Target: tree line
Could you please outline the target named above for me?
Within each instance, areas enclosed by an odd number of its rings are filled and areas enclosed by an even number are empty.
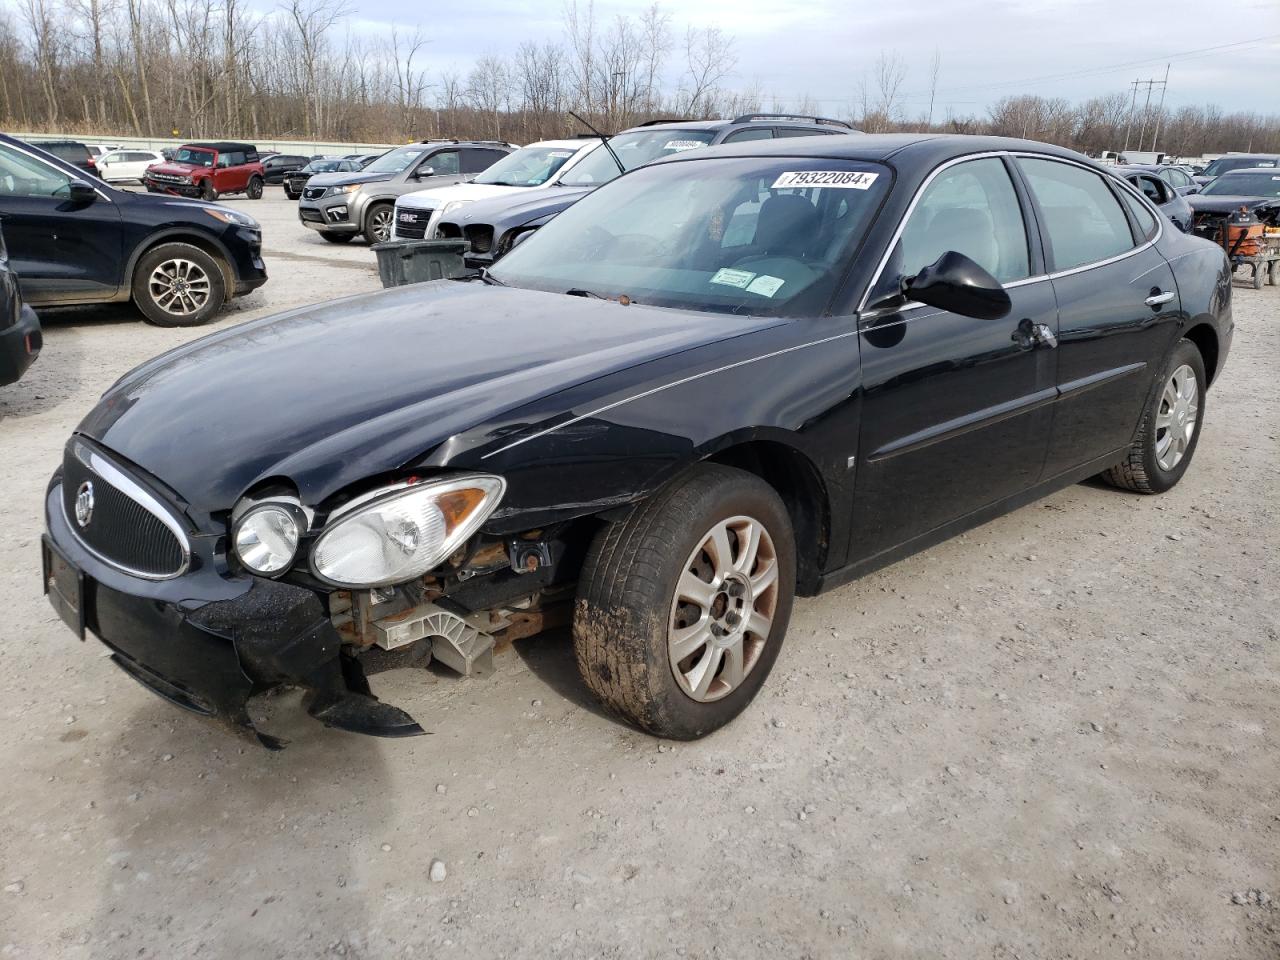
[[[1225,112],[1214,106],[1137,110],[1121,92],[1075,104],[1061,98],[1006,96],[982,114],[934,116],[940,67],[937,53],[929,65],[929,113],[909,116],[902,93],[908,68],[897,54],[882,54],[851,82],[851,97],[835,102],[775,97],[754,84],[731,89],[729,79],[740,74],[735,38],[719,28],[681,25],[657,3],[636,15],[600,19],[591,1],[567,0],[559,38],[526,41],[510,56],[484,55],[466,67],[430,72],[424,64],[429,38],[419,29],[390,28],[379,37],[350,32],[351,0],[285,0],[265,14],[235,0],[13,0],[17,5],[0,9],[0,118],[7,128],[51,133],[193,138],[222,137],[360,142],[398,142],[436,136],[527,142],[583,130],[567,113],[573,110],[604,130],[616,131],[646,120],[720,117],[759,112],[826,114],[869,132],[912,130],[1010,135],[1053,142],[1094,154],[1128,145],[1186,156],[1230,150],[1280,151],[1280,116]]]

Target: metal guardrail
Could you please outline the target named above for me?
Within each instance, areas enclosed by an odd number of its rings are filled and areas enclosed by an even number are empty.
[[[208,141],[220,138],[211,136],[204,137],[168,138],[120,136],[92,136],[72,133],[30,132],[4,131],[21,140],[71,140],[91,145],[98,145],[149,150],[158,150],[169,147],[176,147],[195,141]],[[318,154],[344,154],[382,152],[404,144],[388,144],[349,142],[296,141],[272,139],[254,140],[250,137],[236,137],[238,141],[255,143],[259,150],[310,156]]]

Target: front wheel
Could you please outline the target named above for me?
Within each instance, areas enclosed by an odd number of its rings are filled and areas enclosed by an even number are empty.
[[[773,488],[751,473],[706,463],[674,480],[621,522],[609,525],[598,535],[585,560],[575,610],[573,630],[578,667],[585,683],[612,712],[654,735],[689,740],[705,735],[731,721],[755,697],[775,662],[787,628],[795,589],[795,550],[793,532],[785,506]]]
[[[255,176],[250,179],[247,186],[247,195],[249,199],[256,200],[261,199],[263,195],[263,182],[261,178]]]
[[[391,204],[380,203],[372,206],[366,216],[364,232],[366,239],[371,243],[380,243],[390,240],[392,236],[393,220],[393,208]]]
[[[1176,485],[1188,468],[1196,447],[1203,418],[1206,378],[1202,356],[1194,343],[1184,338],[1176,344],[1164,373],[1163,384],[1149,404],[1125,459],[1102,474],[1102,478],[1114,486],[1147,494],[1163,493]]]
[[[145,253],[137,264],[132,283],[133,300],[149,322],[162,327],[196,326],[209,321],[223,305],[226,299],[223,273],[216,261],[205,251],[186,243],[165,243]]]
[[[214,186],[211,179],[205,179],[201,186],[201,199],[208,201],[217,201],[219,194]]]

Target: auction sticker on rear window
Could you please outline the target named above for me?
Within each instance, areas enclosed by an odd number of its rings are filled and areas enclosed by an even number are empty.
[[[865,190],[869,188],[878,177],[877,173],[843,171],[801,171],[782,173],[772,185],[771,189],[815,187],[828,187]]]

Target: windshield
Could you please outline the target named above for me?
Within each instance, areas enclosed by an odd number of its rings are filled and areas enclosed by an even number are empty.
[[[1202,195],[1216,195],[1252,197],[1280,198],[1280,170],[1276,174],[1260,173],[1230,173],[1216,179],[1202,191]]]
[[[637,303],[709,311],[797,316],[821,313],[843,274],[850,252],[863,235],[891,180],[886,168],[862,162],[792,158],[717,158],[692,162],[660,164],[633,172],[569,207],[496,264],[489,274],[503,284],[547,291],[614,298],[625,295]]]
[[[1239,157],[1223,157],[1210,162],[1203,172],[1203,176],[1214,177],[1219,176],[1231,170],[1256,167],[1271,167],[1276,165],[1276,160]]]
[[[348,161],[336,160],[327,160],[313,161],[309,163],[304,167],[302,172],[313,174],[340,171],[350,171],[353,167]]]
[[[384,173],[393,174],[401,172],[423,155],[426,148],[415,145],[392,150],[382,155],[365,169],[368,173]]]
[[[178,150],[174,157],[174,162],[205,167],[213,167],[215,155],[213,151],[198,148],[184,147]]]
[[[531,146],[514,151],[492,165],[475,178],[473,182],[483,184],[522,187],[532,187],[544,185],[578,150],[573,147],[549,147]]]
[[[655,159],[684,151],[708,146],[716,134],[703,130],[663,130],[659,131],[640,131],[618,135],[610,139],[609,145],[627,170],[634,169]],[[568,172],[560,183],[566,186],[592,186],[608,182],[619,175],[618,165],[608,150],[602,147],[585,158]]]

